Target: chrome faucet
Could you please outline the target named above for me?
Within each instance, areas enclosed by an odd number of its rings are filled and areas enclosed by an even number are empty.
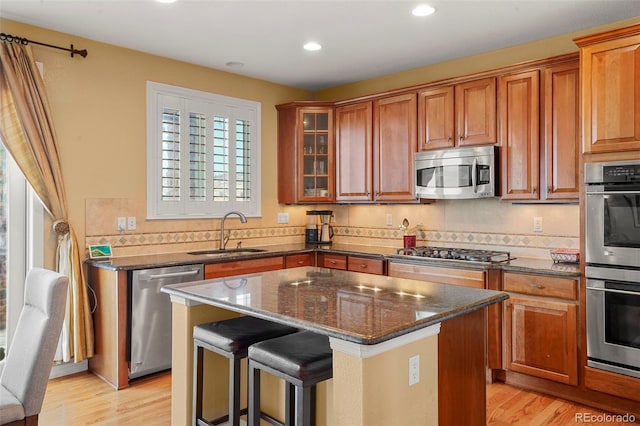
[[[247,218],[243,213],[236,211],[232,211],[225,214],[221,220],[220,239],[220,247],[219,245],[220,250],[225,250],[227,243],[229,239],[229,235],[225,236],[224,228],[225,220],[228,216],[233,215],[237,215],[240,219],[241,223],[247,223]]]

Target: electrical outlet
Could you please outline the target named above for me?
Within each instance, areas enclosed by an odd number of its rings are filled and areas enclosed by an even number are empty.
[[[534,217],[533,220],[533,232],[539,233],[543,232],[543,218],[541,217]]]
[[[132,217],[128,217],[127,222],[127,229],[130,230],[136,230],[136,225],[137,227],[136,221],[136,217],[134,216]]]
[[[386,225],[389,226],[393,226],[393,219],[392,214],[386,214]]]
[[[409,386],[411,386],[418,383],[420,379],[419,366],[420,359],[419,354],[409,358]]]
[[[281,212],[277,213],[277,223],[280,224],[288,224],[289,222],[289,214],[285,212]]]
[[[117,231],[120,232],[124,232],[126,229],[126,217],[117,217]]]

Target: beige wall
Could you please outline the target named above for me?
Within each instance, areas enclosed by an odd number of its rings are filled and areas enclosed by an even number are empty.
[[[444,62],[428,66],[421,67],[367,80],[326,89],[315,93],[316,100],[341,100],[406,87],[423,84],[429,82],[480,72],[528,61],[542,59],[579,51],[573,40],[580,36],[592,34],[616,28],[620,28],[640,23],[640,15],[632,18],[597,27],[584,29],[579,31],[528,43]]]
[[[246,239],[245,245],[255,245],[302,241],[307,207],[278,205],[276,190],[276,103],[313,98],[338,100],[490,69],[509,64],[548,57],[578,50],[571,40],[576,36],[639,23],[640,16],[632,19],[553,38],[329,89],[313,94],[301,90],[176,61],[15,22],[0,19],[0,31],[52,44],[88,49],[88,58],[70,58],[66,52],[33,45],[36,60],[44,64],[44,78],[54,117],[69,205],[69,220],[75,228],[80,244],[112,242],[115,256],[152,252],[182,251],[194,231],[209,234],[219,228],[219,220],[146,221],[146,133],[145,84],[148,80],[257,101],[262,104],[262,218],[250,219],[246,226],[231,220],[228,227],[240,230],[233,238]],[[517,240],[521,249],[548,249],[559,245],[576,247],[579,234],[579,208],[575,205],[555,206],[515,205],[495,200],[437,202],[429,206],[328,206],[336,211],[335,224],[341,228],[363,227],[358,239],[354,233],[340,233],[339,238],[345,242],[399,246],[402,240],[395,232],[403,217],[433,233],[422,234],[427,243],[454,243],[461,237],[472,243],[491,240],[492,244]],[[136,216],[138,229],[121,233],[116,232],[116,216]],[[532,219],[537,216],[543,217],[544,229],[542,234],[532,234]],[[281,211],[290,213],[290,224],[276,224],[276,214]],[[197,247],[209,245],[216,238],[200,238]],[[149,244],[149,237],[161,236],[162,244]],[[180,240],[180,244],[166,244],[166,236]],[[449,230],[462,233],[448,235],[452,241],[440,237]],[[56,241],[49,235],[47,241],[50,253]],[[386,226],[386,214],[393,216],[393,226]]]
[[[36,60],[44,65],[44,79],[54,118],[69,206],[69,219],[76,231],[80,245],[84,245],[85,237],[103,229],[116,233],[116,216],[137,216],[139,233],[170,229],[191,230],[212,227],[211,221],[154,221],[150,224],[144,220],[146,207],[146,81],[148,80],[261,102],[262,113],[262,208],[264,220],[250,220],[252,226],[273,226],[276,222],[276,213],[279,209],[276,200],[276,104],[311,97],[306,91],[168,59],[6,20],[0,20],[0,31],[55,45],[68,46],[73,43],[76,48],[89,50],[87,58],[71,57],[63,51],[32,45]],[[85,217],[85,203],[94,199],[112,200],[98,217]]]

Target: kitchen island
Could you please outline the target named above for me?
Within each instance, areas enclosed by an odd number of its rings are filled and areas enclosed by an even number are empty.
[[[193,326],[200,323],[225,319],[240,315],[249,315],[328,335],[334,358],[334,377],[318,389],[318,424],[347,425],[438,424],[485,424],[485,307],[509,298],[507,293],[313,267],[297,268],[166,286],[162,291],[171,295],[173,306],[172,425],[191,424],[193,347],[192,336]],[[205,398],[213,402],[205,414],[212,417],[226,413],[227,366],[225,360],[210,357],[206,362],[209,367],[204,380],[216,380],[216,385]],[[270,414],[281,417],[283,403],[278,391],[263,394],[272,398],[262,405]],[[410,359],[419,368],[409,372]]]

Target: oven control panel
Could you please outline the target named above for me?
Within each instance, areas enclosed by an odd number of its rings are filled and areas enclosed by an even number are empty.
[[[626,165],[617,165],[603,166],[603,183],[616,182],[640,182],[640,164],[628,164]]]

